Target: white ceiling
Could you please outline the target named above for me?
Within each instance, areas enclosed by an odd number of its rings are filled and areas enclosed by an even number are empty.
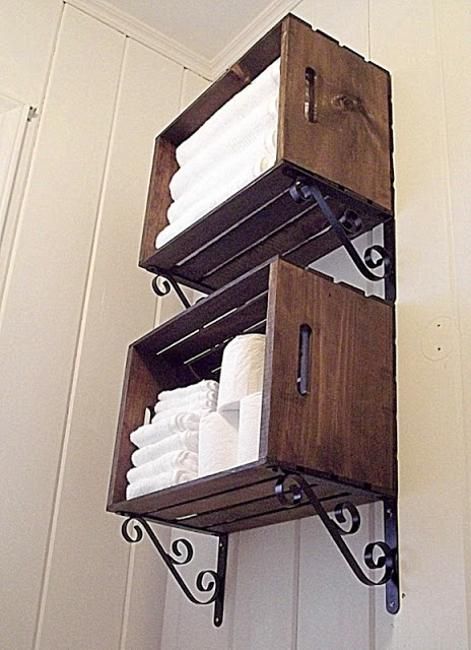
[[[274,4],[274,0],[107,0],[109,4],[139,20],[201,56],[211,60],[218,56],[223,49],[245,29],[249,27],[252,21]]]

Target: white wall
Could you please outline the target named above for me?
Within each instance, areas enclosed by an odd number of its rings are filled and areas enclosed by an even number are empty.
[[[9,649],[166,650],[246,649],[349,650],[395,648],[460,650],[469,647],[470,531],[471,502],[469,489],[471,340],[470,263],[468,255],[471,128],[467,116],[471,85],[468,67],[471,19],[467,0],[394,0],[305,0],[296,8],[300,16],[391,70],[393,74],[399,290],[398,311],[399,442],[402,611],[396,618],[384,613],[383,591],[372,592],[356,582],[315,519],[231,535],[224,627],[216,631],[211,624],[211,611],[189,605],[166,575],[148,542],[131,548],[119,538],[120,520],[104,510],[127,343],[149,329],[157,315],[147,275],[136,266],[154,136],[206,82],[176,63],[60,0],[3,0],[0,27],[0,92],[25,105],[39,105],[39,118],[29,125],[22,165],[7,219],[10,236],[1,244],[0,259],[10,261],[0,285],[1,468],[5,484],[2,501],[0,647]],[[378,510],[366,507],[365,530],[355,549],[382,527]],[[202,569],[215,560],[211,541],[202,540],[197,546]],[[339,278],[350,272],[350,265],[337,254],[327,263]],[[160,301],[157,318],[165,318],[175,310],[175,303]]]
[[[207,82],[120,32],[61,1],[2,2],[0,61],[0,92],[26,105],[39,106],[39,117],[29,124],[25,160],[26,172],[17,179],[11,208],[6,216],[12,236],[2,243],[0,259],[9,259],[8,272],[3,275],[0,330],[2,393],[0,420],[2,436],[1,468],[4,485],[2,502],[0,647],[10,650],[68,648],[72,649],[155,648],[160,634],[166,573],[147,547],[133,549],[120,538],[120,519],[104,512],[127,344],[153,326],[156,306],[148,274],[136,268],[154,136]]]

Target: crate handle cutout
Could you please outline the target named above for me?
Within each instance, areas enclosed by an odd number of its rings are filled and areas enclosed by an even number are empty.
[[[315,87],[316,83],[316,73],[314,69],[310,67],[306,67],[305,71],[304,102],[304,114],[306,119],[311,123],[317,122],[317,111]]]
[[[307,324],[301,324],[299,333],[298,356],[297,389],[301,396],[305,396],[309,393],[310,375],[311,347],[312,328]]]

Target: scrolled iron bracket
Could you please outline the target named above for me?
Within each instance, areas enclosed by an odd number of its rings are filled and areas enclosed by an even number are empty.
[[[364,571],[351,552],[343,538],[356,533],[361,527],[361,516],[357,507],[352,503],[347,501],[341,502],[334,508],[333,518],[328,514],[315,492],[304,479],[301,475],[294,473],[287,473],[279,478],[275,486],[275,493],[281,504],[287,507],[292,507],[301,503],[303,498],[307,498],[335,544],[351,569],[360,582],[369,587],[386,585],[386,608],[389,613],[396,614],[399,610],[400,603],[399,594],[398,559],[397,516],[395,501],[384,501],[384,519],[385,541],[375,541],[365,545],[363,558],[366,566],[369,570],[383,570],[380,578],[376,580],[371,579]]]
[[[208,594],[207,598],[201,599],[195,595],[182,578],[177,568],[191,563],[194,557],[194,548],[190,541],[181,537],[173,541],[170,554],[165,550],[151,526],[143,517],[135,516],[129,516],[122,524],[121,532],[123,537],[127,542],[132,544],[140,542],[143,538],[145,531],[173,577],[187,598],[195,605],[214,605],[213,623],[218,628],[222,623],[223,617],[225,582],[228,541],[228,536],[224,534],[218,535],[218,554],[216,571],[212,570],[201,570],[196,577],[196,589],[199,594]]]
[[[293,200],[300,203],[310,200],[315,201],[335,234],[348,253],[360,273],[369,280],[375,282],[387,279],[393,273],[391,256],[385,248],[379,245],[373,245],[366,248],[362,258],[348,237],[358,234],[364,228],[360,215],[350,209],[346,209],[340,218],[336,217],[316,182],[306,182],[298,180],[290,187],[290,195]],[[371,271],[383,265],[383,273],[379,275]]]
[[[164,297],[170,293],[173,288],[185,309],[191,307],[191,304],[187,297],[178,283],[171,275],[166,275],[155,270],[156,275],[152,280],[152,288],[155,294],[160,297]]]

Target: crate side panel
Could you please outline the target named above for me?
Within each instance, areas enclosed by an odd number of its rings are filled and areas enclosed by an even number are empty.
[[[297,165],[333,184],[345,188],[387,210],[392,211],[390,137],[389,76],[386,71],[366,61],[351,50],[340,46],[332,39],[297,22],[291,22],[284,41],[284,53],[287,71],[280,95],[280,157]],[[305,115],[305,89],[307,68],[314,71],[314,118],[311,122]]]
[[[346,286],[335,284],[312,272],[307,272],[281,261],[278,271],[275,303],[270,314],[271,340],[270,404],[268,428],[267,453],[271,459],[324,472],[328,475],[381,490],[389,494],[395,489],[395,418],[393,356],[393,311],[390,305],[378,299],[367,299],[361,293]],[[301,395],[297,388],[300,327],[306,323],[312,330],[310,345],[309,366],[310,379],[307,395]]]

